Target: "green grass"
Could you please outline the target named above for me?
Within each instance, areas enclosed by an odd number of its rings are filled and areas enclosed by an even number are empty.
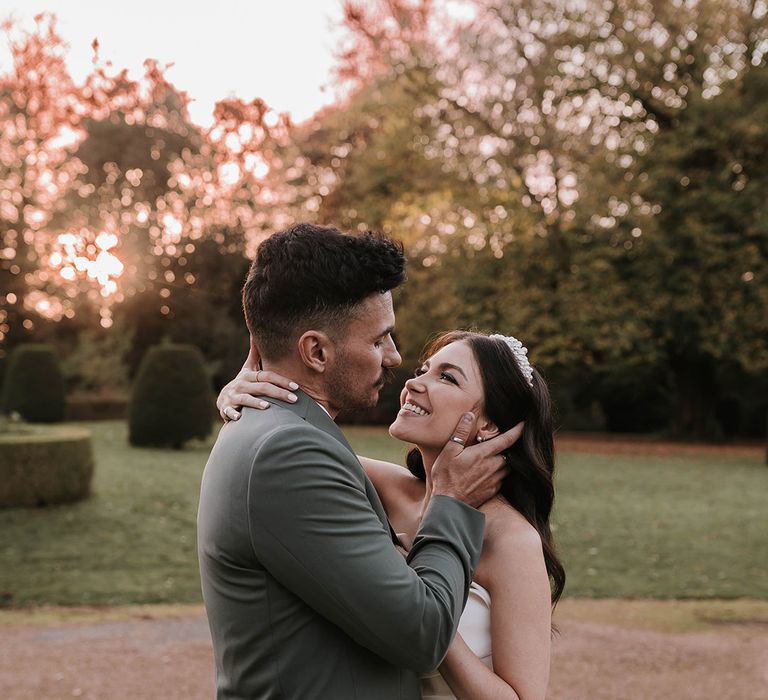
[[[96,463],[92,498],[76,504],[42,509],[16,509],[0,511],[0,594],[7,602],[23,605],[45,603],[75,605],[153,602],[197,601],[200,597],[195,553],[195,518],[200,476],[211,445],[200,444],[182,451],[141,449],[128,447],[125,424],[117,422],[90,424]]]
[[[558,501],[555,532],[568,572],[567,596],[630,597],[768,598],[768,471],[758,458],[614,457],[562,453],[559,460]],[[92,499],[77,504],[50,508],[0,510],[0,604],[25,606],[43,604],[84,605],[197,602],[200,598],[195,548],[195,518],[200,478],[212,440],[178,451],[129,448],[123,423],[91,423],[97,465]],[[359,452],[402,462],[404,447],[376,428],[349,428],[344,429]]]
[[[556,536],[568,574],[567,594],[594,597],[719,598],[749,597],[768,598],[768,470],[759,458],[729,457],[631,457],[562,454],[557,485]]]

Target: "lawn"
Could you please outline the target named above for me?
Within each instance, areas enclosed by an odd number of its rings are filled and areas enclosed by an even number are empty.
[[[624,457],[563,452],[559,457],[558,496],[555,532],[568,573],[566,595],[589,597],[768,598],[768,471],[757,457]],[[212,440],[177,451],[128,448],[125,427],[121,422],[91,423],[97,464],[93,498],[79,504],[42,509],[0,509],[0,604],[24,606],[43,604],[84,605],[195,602],[200,599],[195,550],[195,517],[200,477]],[[398,460],[404,455],[403,447],[376,428],[346,428],[352,443],[363,454]]]

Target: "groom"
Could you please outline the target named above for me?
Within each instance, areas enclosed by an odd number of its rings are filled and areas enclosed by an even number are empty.
[[[265,368],[293,378],[302,388],[294,405],[272,399],[270,411],[244,410],[241,419],[224,425],[203,474],[198,520],[198,546],[203,594],[212,635],[216,665],[217,699],[403,700],[420,698],[418,674],[438,667],[456,631],[483,541],[484,517],[476,508],[497,491],[504,461],[495,454],[515,441],[512,435],[501,436],[497,445],[462,448],[474,424],[467,415],[433,468],[433,495],[406,563],[393,544],[395,539],[379,498],[334,419],[340,409],[369,407],[376,403],[388,369],[401,363],[392,336],[395,322],[390,291],[405,280],[403,250],[387,238],[372,233],[349,237],[332,228],[300,224],[261,243],[242,292],[246,321]]]

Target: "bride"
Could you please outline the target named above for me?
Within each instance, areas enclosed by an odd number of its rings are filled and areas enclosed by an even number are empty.
[[[413,540],[429,500],[431,468],[462,414],[470,410],[478,416],[476,432],[468,442],[481,442],[525,420],[523,436],[505,455],[511,469],[498,495],[479,508],[487,515],[484,546],[457,633],[438,671],[422,679],[423,699],[460,698],[475,700],[532,700],[545,698],[549,675],[551,634],[551,611],[561,595],[565,581],[565,572],[555,553],[549,521],[554,497],[553,481],[554,455],[549,392],[543,378],[528,361],[527,351],[516,338],[454,330],[439,336],[426,349],[423,362],[401,392],[401,407],[388,432],[395,438],[416,445],[407,456],[408,471],[391,463],[359,457],[380,496],[392,526],[404,544]],[[291,401],[290,389],[297,385],[270,371],[254,371],[259,361],[252,353],[239,375],[222,390],[217,404],[224,419],[239,419],[238,406],[266,407],[258,395]]]

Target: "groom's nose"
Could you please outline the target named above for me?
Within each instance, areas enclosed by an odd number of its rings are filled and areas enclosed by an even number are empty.
[[[396,347],[394,340],[390,337],[386,346],[382,362],[382,366],[387,368],[396,367],[401,364],[402,359]]]

